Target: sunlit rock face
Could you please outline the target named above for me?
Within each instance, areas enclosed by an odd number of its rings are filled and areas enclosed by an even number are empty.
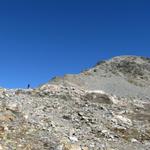
[[[63,77],[58,77],[43,85],[34,89],[0,89],[0,150],[33,150],[31,149],[40,150],[127,150],[143,150],[150,149],[150,59],[141,57],[131,56],[125,56],[121,57],[116,57],[107,61],[98,62],[96,66],[77,75],[67,75]]]

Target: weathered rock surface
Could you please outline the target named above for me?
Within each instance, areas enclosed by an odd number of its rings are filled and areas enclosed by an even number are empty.
[[[0,150],[127,150],[150,150],[150,94],[150,68],[149,70],[150,63],[150,59],[138,57],[118,57],[105,62],[100,63],[95,67],[78,75],[71,75],[60,79],[56,79],[35,89],[0,89]],[[133,78],[133,82],[127,80]],[[105,90],[107,83],[109,88]],[[102,83],[103,78],[104,82],[108,80],[106,83]],[[124,91],[120,90],[127,89]]]

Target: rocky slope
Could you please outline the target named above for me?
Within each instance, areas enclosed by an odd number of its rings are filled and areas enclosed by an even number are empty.
[[[107,92],[108,93],[114,94],[120,96],[137,96],[142,97],[142,98],[146,96],[150,97],[149,87],[150,85],[150,58],[139,57],[133,56],[124,56],[120,57],[115,57],[111,60],[98,62],[97,65],[90,69],[86,71],[84,71],[80,74],[74,75],[66,75],[62,78],[57,77],[53,79],[50,83],[58,84],[62,84],[66,86],[70,85],[74,85],[85,88],[85,89],[94,90],[103,90]]]
[[[107,61],[100,62],[92,68],[77,75],[67,75],[61,78],[56,78],[45,84],[35,89],[0,89],[0,150],[127,150],[150,150],[150,59],[141,57],[129,56],[124,56],[122,57],[116,57]]]

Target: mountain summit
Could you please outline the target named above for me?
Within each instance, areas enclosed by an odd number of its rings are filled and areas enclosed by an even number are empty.
[[[123,56],[119,57],[115,57],[107,61],[100,61],[92,68],[75,75],[66,75],[63,77],[56,77],[47,83],[34,89],[0,89],[0,150],[127,150],[146,150],[150,149],[150,58],[131,56]]]

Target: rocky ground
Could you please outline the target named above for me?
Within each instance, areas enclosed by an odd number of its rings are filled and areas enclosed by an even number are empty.
[[[150,75],[150,59],[146,58],[126,56],[127,57],[117,57],[105,62],[99,63],[94,67],[77,75],[68,75],[62,78],[56,78],[48,83],[34,89],[0,89],[0,150],[127,150],[150,150]]]

